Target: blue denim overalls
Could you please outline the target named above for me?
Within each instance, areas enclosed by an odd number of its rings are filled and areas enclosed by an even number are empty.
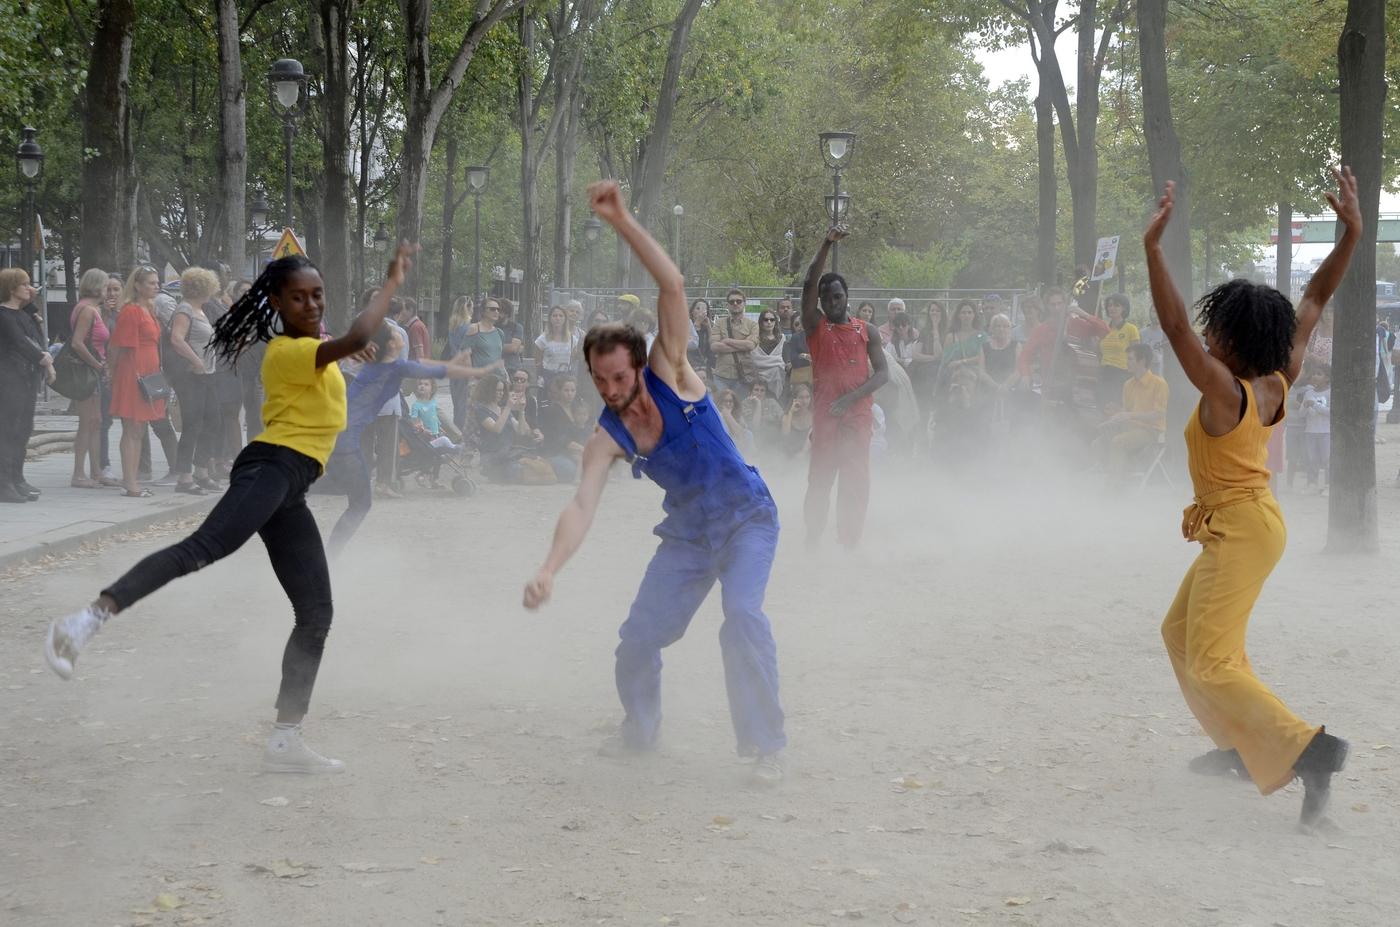
[[[726,431],[708,395],[694,403],[683,401],[647,367],[643,379],[663,418],[663,432],[655,450],[647,458],[638,454],[634,439],[616,414],[605,408],[599,422],[626,453],[636,479],[646,475],[665,490],[665,519],[654,531],[662,539],[620,633],[621,642],[617,650],[616,685],[626,713],[621,734],[630,748],[649,749],[655,745],[660,723],[661,649],[679,640],[716,580],[720,581],[724,616],[720,637],[731,715],[741,756],[774,753],[786,744],[779,698],[775,644],[762,605],[779,533],[776,506],[757,470],[747,465]]]

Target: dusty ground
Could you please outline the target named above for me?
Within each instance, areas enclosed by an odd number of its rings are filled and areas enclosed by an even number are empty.
[[[73,608],[163,539],[145,536],[39,571],[12,572],[0,600],[0,922],[7,925],[750,924],[1326,925],[1395,923],[1400,903],[1399,625],[1395,620],[1399,490],[1382,480],[1383,556],[1353,561],[1321,554],[1325,499],[1286,497],[1292,542],[1254,617],[1250,652],[1259,671],[1298,712],[1353,740],[1353,760],[1333,802],[1334,831],[1318,838],[1296,834],[1297,789],[1263,799],[1248,785],[1188,775],[1185,761],[1206,747],[1176,689],[1156,628],[1193,551],[1176,534],[1184,490],[1117,499],[1081,479],[1024,487],[922,476],[877,488],[865,563],[802,552],[798,480],[773,481],[787,527],[768,600],[778,639],[791,743],[789,780],[778,792],[749,791],[732,750],[717,643],[717,595],[667,657],[665,751],[633,766],[594,755],[617,713],[610,660],[616,632],[650,551],[660,497],[651,486],[615,481],[591,540],[560,580],[552,608],[533,616],[517,604],[566,490],[488,487],[474,500],[416,498],[377,506],[336,578],[338,614],[308,727],[309,740],[351,764],[346,776],[306,780],[257,772],[290,614],[257,542],[227,562],[171,587],[116,620],[82,657],[79,679],[65,685],[43,668],[39,641],[50,615]],[[1400,433],[1388,427],[1380,472],[1395,473]],[[337,500],[320,499],[317,513],[333,518]]]

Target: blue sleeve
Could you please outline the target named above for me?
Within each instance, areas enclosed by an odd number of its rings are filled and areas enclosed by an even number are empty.
[[[442,364],[427,364],[406,360],[397,362],[400,366],[399,379],[417,378],[438,379],[447,378],[447,367]]]

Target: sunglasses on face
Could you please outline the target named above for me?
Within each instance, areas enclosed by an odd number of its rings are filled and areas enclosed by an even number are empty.
[[[729,299],[727,301],[729,305],[741,305],[744,301],[741,299]]]

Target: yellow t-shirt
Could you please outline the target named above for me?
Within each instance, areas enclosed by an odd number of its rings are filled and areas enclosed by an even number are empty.
[[[1132,322],[1125,322],[1119,329],[1112,329],[1100,340],[1101,362],[1103,366],[1110,366],[1125,370],[1127,369],[1127,349],[1129,345],[1141,341],[1139,330]]]
[[[1165,418],[1169,396],[1169,387],[1164,378],[1149,371],[1140,378],[1130,378],[1123,386],[1123,410],[1128,413],[1154,412],[1157,416],[1150,422],[1132,422],[1135,427],[1161,432],[1165,430]]]
[[[254,440],[264,443],[288,447],[318,461],[323,469],[347,420],[346,385],[338,365],[333,363],[318,368],[314,362],[320,342],[317,338],[276,336],[268,345],[261,369],[265,398],[261,413],[266,427]]]

